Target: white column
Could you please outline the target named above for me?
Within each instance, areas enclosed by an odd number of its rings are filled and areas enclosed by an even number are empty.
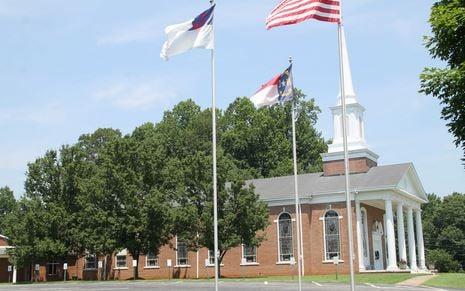
[[[423,236],[423,229],[422,224],[421,209],[417,209],[416,211],[415,209],[416,232],[417,244],[418,256],[419,264],[419,268],[423,270],[426,270],[425,259],[424,245]]]
[[[17,280],[17,270],[16,266],[13,266],[13,270],[12,283],[15,284],[16,284]]]
[[[366,268],[364,262],[363,252],[362,241],[362,234],[363,232],[361,218],[361,213],[360,202],[357,197],[356,200],[356,221],[357,241],[358,260],[359,262],[359,271],[363,271],[367,269]]]
[[[386,222],[386,228],[388,255],[388,263],[387,270],[390,271],[394,271],[398,270],[397,263],[396,253],[395,238],[394,223],[392,205],[392,201],[391,199],[387,199],[385,200]]]
[[[416,252],[415,237],[414,233],[413,216],[413,212],[411,207],[407,207],[407,214],[408,234],[408,244],[409,256],[410,268],[412,272],[417,270]]]
[[[403,205],[400,201],[397,205],[397,235],[398,241],[399,257],[400,261],[404,261],[407,262],[406,246],[405,241],[405,235],[404,220],[403,209]]]

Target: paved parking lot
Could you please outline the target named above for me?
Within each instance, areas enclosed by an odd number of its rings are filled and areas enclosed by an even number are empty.
[[[0,290],[31,291],[29,290],[40,291],[48,290],[63,291],[91,291],[95,290],[102,291],[114,291],[124,290],[137,291],[160,290],[214,290],[213,282],[209,281],[203,281],[199,282],[191,281],[174,281],[142,281],[132,282],[128,281],[104,282],[80,282],[58,283],[44,283],[36,284],[18,285],[0,284]],[[229,291],[282,290],[297,290],[297,283],[268,282],[240,282],[228,281],[226,282],[220,282],[220,290]],[[390,286],[383,286],[365,284],[357,286],[357,290],[364,291],[372,290],[405,291],[445,291],[445,289],[426,287]],[[304,285],[304,290],[321,291],[341,291],[350,290],[347,285],[312,282],[306,282]]]

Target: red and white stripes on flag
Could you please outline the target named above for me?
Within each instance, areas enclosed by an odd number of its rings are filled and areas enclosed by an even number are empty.
[[[266,21],[267,30],[277,26],[295,24],[310,19],[315,19],[321,21],[340,23],[340,0],[282,0],[277,7],[272,10]]]

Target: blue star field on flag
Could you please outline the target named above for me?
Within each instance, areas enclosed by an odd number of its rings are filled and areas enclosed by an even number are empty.
[[[291,72],[292,69],[292,65],[291,65],[280,75],[278,83],[278,92],[279,96],[278,98],[279,102],[284,102],[289,101],[293,99],[294,92],[294,88],[293,88]]]

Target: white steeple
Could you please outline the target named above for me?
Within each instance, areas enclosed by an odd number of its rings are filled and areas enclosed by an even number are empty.
[[[342,56],[344,80],[344,85],[346,102],[347,120],[347,133],[349,157],[367,157],[376,162],[378,157],[376,154],[371,151],[366,143],[365,139],[364,122],[363,117],[365,109],[362,105],[358,103],[353,85],[348,53],[346,43],[344,30],[342,30]],[[332,160],[343,159],[343,146],[342,119],[341,93],[339,94],[336,106],[330,108],[333,116],[333,143],[329,145],[327,154],[323,154],[323,160]]]
[[[343,72],[345,84],[344,82],[344,87],[346,98],[346,104],[354,103],[358,102],[356,100],[356,95],[353,86],[352,77],[349,60],[346,42],[344,28],[342,27],[341,26],[342,40],[341,44],[342,48],[342,49]],[[337,105],[341,105],[341,99],[340,101],[341,92],[339,92]]]

